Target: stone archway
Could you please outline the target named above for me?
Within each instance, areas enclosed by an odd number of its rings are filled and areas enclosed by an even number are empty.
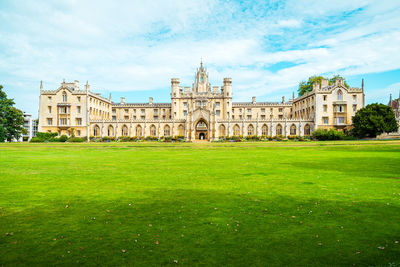
[[[195,125],[195,139],[198,140],[207,140],[209,139],[208,132],[208,126],[207,122],[204,119],[199,119]]]

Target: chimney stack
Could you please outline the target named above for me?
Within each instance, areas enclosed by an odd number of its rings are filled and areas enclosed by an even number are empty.
[[[149,97],[149,104],[153,104],[153,98],[151,97]]]
[[[256,104],[256,96],[253,96],[252,99],[252,104]]]
[[[285,103],[285,96],[282,96],[282,103]]]
[[[125,97],[121,97],[121,101],[120,102],[121,104],[125,104]]]

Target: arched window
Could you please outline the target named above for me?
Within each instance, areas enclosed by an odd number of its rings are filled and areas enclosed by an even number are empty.
[[[127,126],[125,124],[122,128],[122,136],[128,136],[129,135],[129,131]]]
[[[262,134],[263,136],[267,136],[268,134],[268,126],[264,124],[262,127]]]
[[[337,93],[337,100],[343,100],[343,94],[341,90],[339,89]]]
[[[276,127],[276,135],[282,135],[282,127],[279,123]]]
[[[136,135],[137,137],[141,137],[142,135],[142,128],[139,124],[136,128]]]
[[[310,129],[310,125],[308,124],[306,124],[304,128],[304,135],[310,135],[311,134]]]
[[[240,134],[240,127],[236,124],[235,126],[234,124],[233,131],[234,136],[239,136]]]
[[[180,136],[184,136],[184,127],[182,124],[178,126],[178,135]]]
[[[150,136],[151,136],[155,137],[156,135],[156,127],[153,125],[151,125],[150,130]]]
[[[108,128],[108,132],[107,130],[108,133],[109,138],[110,137],[114,136],[114,129],[112,125],[111,124]]]
[[[196,128],[198,130],[207,130],[207,125],[205,121],[201,120],[197,123]]]
[[[63,102],[67,102],[67,95],[68,94],[64,93],[62,95],[62,100]]]
[[[292,135],[292,136],[296,135],[296,127],[293,123],[290,128],[290,135]]]
[[[222,137],[226,135],[225,132],[225,127],[222,123],[219,127],[219,136]]]
[[[99,136],[100,134],[100,129],[98,125],[95,125],[94,127],[94,131],[93,132],[95,137]]]
[[[249,136],[254,135],[254,129],[253,125],[250,124],[248,127],[248,132],[247,132]]]
[[[166,125],[164,128],[164,136],[169,137],[170,135],[170,129],[169,125]]]

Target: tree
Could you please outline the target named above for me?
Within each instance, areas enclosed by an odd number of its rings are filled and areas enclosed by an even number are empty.
[[[324,77],[322,76],[310,76],[307,82],[305,81],[300,82],[299,86],[298,91],[299,96],[301,96],[306,93],[311,92],[313,88],[313,84],[316,82],[320,84],[322,79],[324,79]]]
[[[309,77],[308,81],[303,81],[299,83],[298,94],[300,96],[301,96],[306,93],[311,92],[313,89],[313,85],[314,83],[318,83],[321,84],[321,80],[326,78],[322,76],[313,76]],[[341,78],[345,79],[339,75],[334,75],[330,80],[329,78],[328,84],[330,85],[334,84],[335,79]],[[344,82],[345,85],[348,89],[349,87],[349,86],[345,80]]]
[[[353,119],[353,123],[354,129],[352,130],[354,134],[359,137],[375,137],[380,134],[385,133],[397,131],[398,127],[394,112],[391,107],[381,104],[374,103],[376,104],[370,104],[363,108],[357,111],[357,112]]]
[[[8,99],[6,93],[2,91],[3,86],[0,85],[0,142],[8,141],[12,141],[14,139],[19,139],[24,129],[23,126],[24,122],[23,113],[19,110],[12,106],[16,103],[11,99]]]

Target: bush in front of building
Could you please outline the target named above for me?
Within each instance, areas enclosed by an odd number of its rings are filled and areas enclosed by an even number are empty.
[[[129,142],[130,141],[130,137],[128,136],[121,136],[118,138],[119,142]]]
[[[314,139],[321,141],[332,140],[343,140],[345,136],[343,132],[335,130],[336,129],[316,129],[318,130],[314,131],[312,135]]]
[[[147,141],[156,141],[159,139],[155,136],[148,136],[144,139]]]
[[[66,135],[61,135],[58,139],[59,142],[66,142],[68,140],[68,136]]]
[[[45,141],[43,140],[38,137],[34,137],[32,138],[31,138],[30,142],[35,143],[40,143]]]
[[[75,143],[80,142],[84,142],[85,140],[85,139],[78,137],[72,137],[70,138],[66,141]]]
[[[245,139],[245,140],[250,141],[260,141],[261,139],[261,137],[254,135],[248,135],[250,136],[246,136]]]

